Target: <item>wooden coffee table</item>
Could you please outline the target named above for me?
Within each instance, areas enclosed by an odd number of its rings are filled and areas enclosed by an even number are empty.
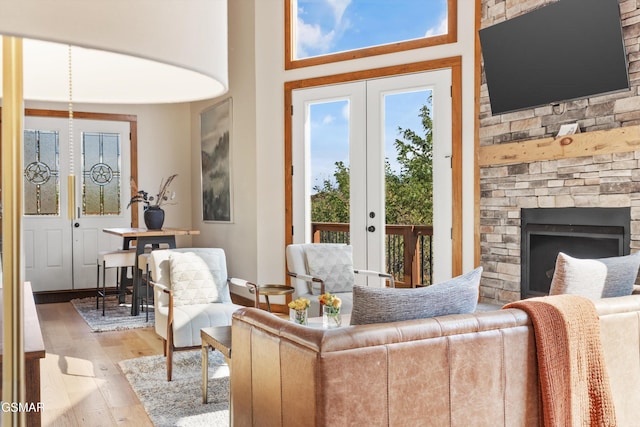
[[[223,326],[219,327],[209,327],[201,329],[202,351],[202,385],[203,403],[207,404],[208,378],[208,351],[209,347],[219,351],[223,354],[225,361],[229,366],[229,371],[231,368],[231,351],[232,347],[231,342],[231,326]],[[231,415],[231,384],[229,387],[229,412]]]

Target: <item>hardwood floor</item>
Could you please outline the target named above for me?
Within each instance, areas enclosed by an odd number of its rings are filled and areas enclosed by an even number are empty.
[[[43,406],[42,426],[152,426],[150,419],[118,366],[118,361],[147,355],[162,354],[162,341],[151,328],[112,332],[93,333],[70,303],[37,304],[37,310],[45,343],[46,355],[41,364],[41,390]]]

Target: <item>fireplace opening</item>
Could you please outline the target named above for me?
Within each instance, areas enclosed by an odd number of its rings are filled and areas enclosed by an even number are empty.
[[[558,253],[563,252],[575,258],[600,258],[630,254],[630,208],[549,208],[521,209],[521,298],[548,295]]]

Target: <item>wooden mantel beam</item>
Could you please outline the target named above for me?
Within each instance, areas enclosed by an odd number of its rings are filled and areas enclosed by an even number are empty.
[[[554,138],[550,137],[541,139],[485,146],[481,146],[479,150],[479,167],[520,163],[525,163],[546,160],[550,160],[626,152],[640,150],[640,125],[591,132],[582,133]]]

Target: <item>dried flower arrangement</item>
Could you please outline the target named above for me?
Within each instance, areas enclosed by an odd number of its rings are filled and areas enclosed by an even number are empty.
[[[166,202],[175,198],[175,193],[168,194],[169,187],[173,180],[179,175],[174,174],[165,179],[167,180],[161,179],[160,188],[158,192],[155,196],[149,196],[148,192],[143,190],[138,190],[135,180],[131,179],[131,186],[135,194],[129,202],[128,207],[134,203],[143,203],[146,209],[150,207],[160,207]]]

